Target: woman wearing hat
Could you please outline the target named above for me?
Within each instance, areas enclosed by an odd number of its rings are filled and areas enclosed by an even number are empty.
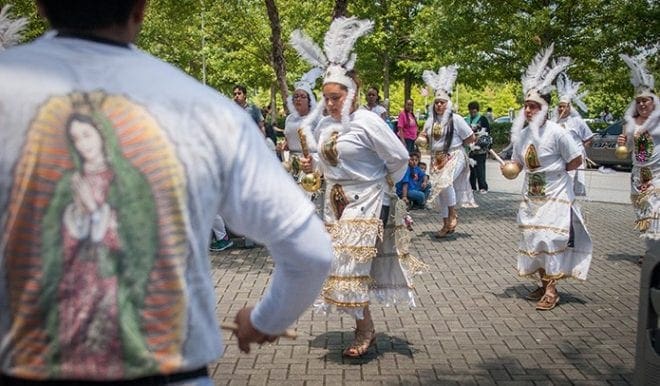
[[[315,154],[317,150],[316,142],[314,138],[313,132],[318,122],[318,116],[312,117],[312,112],[316,107],[317,103],[313,89],[316,81],[323,71],[319,68],[313,68],[302,76],[301,79],[294,84],[294,93],[287,98],[287,103],[290,114],[286,117],[284,133],[285,141],[278,145],[280,151],[283,151],[284,166],[299,184],[304,176],[301,167],[300,158],[303,154],[303,146],[301,139],[305,141],[307,151]],[[307,192],[311,199],[315,197],[311,192]]]

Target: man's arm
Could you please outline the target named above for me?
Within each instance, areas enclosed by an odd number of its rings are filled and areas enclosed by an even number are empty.
[[[582,156],[578,156],[572,160],[568,163],[566,165],[566,171],[570,171],[578,169],[582,164]]]
[[[227,221],[227,227],[258,242],[267,248],[274,262],[274,269],[269,286],[261,299],[252,310],[247,306],[237,314],[235,320],[239,327],[237,333],[241,350],[248,351],[251,342],[262,343],[280,334],[302,314],[318,295],[329,270],[333,257],[330,239],[312,204],[302,191],[284,171],[274,154],[268,150],[262,136],[255,131],[253,121],[245,114],[234,118],[229,115],[225,120],[227,125],[235,127],[233,134],[224,136],[217,146],[225,150],[216,162],[223,165],[221,176],[222,189],[219,214]],[[282,202],[297,204],[288,205]]]

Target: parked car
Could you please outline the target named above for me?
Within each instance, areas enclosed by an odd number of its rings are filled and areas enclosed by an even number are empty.
[[[615,150],[617,146],[617,138],[622,133],[624,121],[620,120],[608,126],[604,130],[597,132],[593,138],[590,146],[586,148],[587,157],[592,161],[598,165],[617,166],[625,168],[631,168],[632,166],[631,152],[626,159],[620,159],[615,156]]]
[[[506,116],[501,116],[493,120],[495,121],[492,122],[497,123],[511,123],[511,119],[508,115]]]

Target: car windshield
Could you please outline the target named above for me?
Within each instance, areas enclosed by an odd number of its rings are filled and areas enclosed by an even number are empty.
[[[623,129],[623,120],[621,120],[609,126],[603,131],[604,135],[615,135],[617,136],[621,134]]]

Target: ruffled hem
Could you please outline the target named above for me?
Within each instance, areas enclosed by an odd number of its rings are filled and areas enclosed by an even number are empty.
[[[338,302],[334,302],[328,299],[318,299],[313,306],[313,312],[318,314],[327,315],[333,313],[346,314],[358,319],[364,319],[364,308],[374,302],[386,307],[391,307],[397,305],[406,305],[411,308],[416,307],[414,293],[411,288],[403,287],[399,288],[375,288],[369,291],[369,296],[370,300],[366,302],[352,303],[346,303],[342,304]]]

